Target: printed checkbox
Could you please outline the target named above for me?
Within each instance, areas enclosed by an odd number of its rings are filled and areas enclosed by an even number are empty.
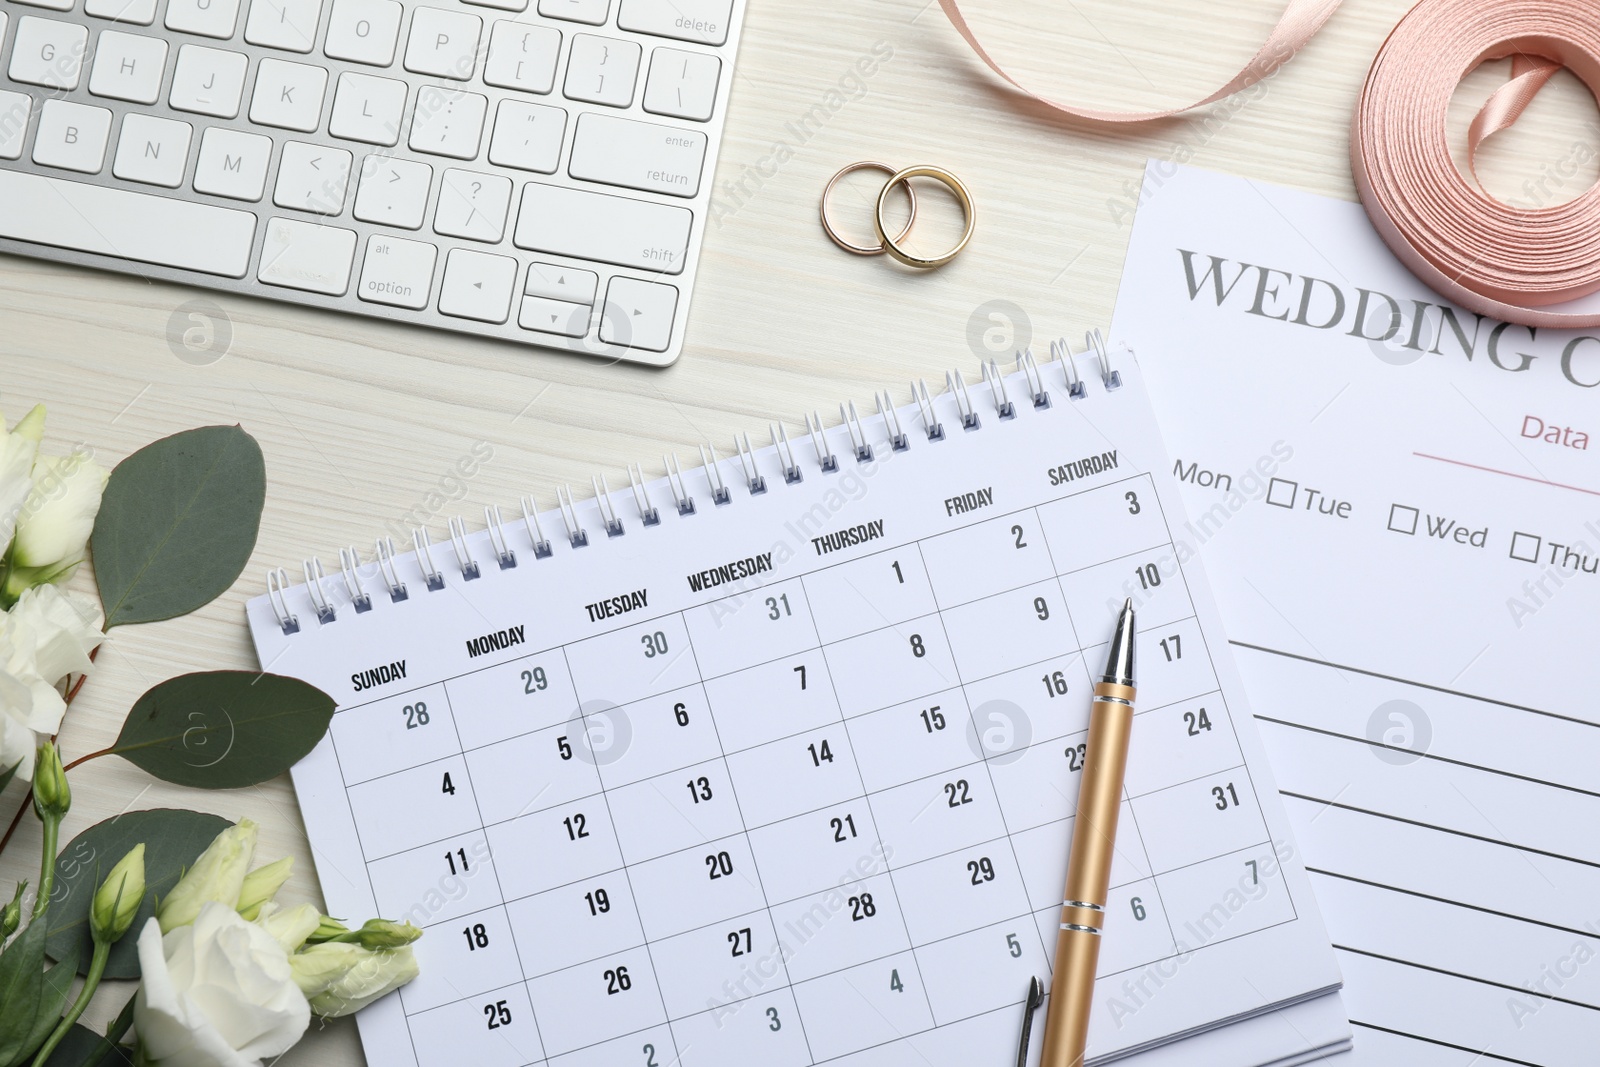
[[[1270,481],[1266,500],[1268,504],[1288,509],[1293,509],[1298,490],[1298,482],[1274,477]]]
[[[1514,532],[1511,543],[1510,552],[1510,557],[1517,560],[1533,563],[1537,563],[1542,542],[1542,537],[1521,532]]]
[[[1415,535],[1420,513],[1416,508],[1396,504],[1392,504],[1388,524],[1388,530],[1408,535]]]

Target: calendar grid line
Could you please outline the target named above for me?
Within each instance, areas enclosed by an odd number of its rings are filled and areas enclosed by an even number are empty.
[[[493,859],[493,852],[491,847],[490,856],[499,910],[504,914],[519,972],[524,976],[521,984],[526,994],[526,968],[522,961],[522,952],[516,936],[515,926],[511,921],[498,866]],[[485,824],[476,786],[472,782],[471,771],[463,750],[460,752],[462,765],[478,816],[479,829],[487,844],[487,828]],[[441,684],[440,688],[444,695],[458,749],[462,745],[453,702],[450,697],[447,686]],[[529,993],[529,1011],[534,1027],[535,1038],[539,1042],[540,1060],[548,1060],[540,1026]],[[500,1035],[502,1042],[506,1040],[505,1035]]]
[[[616,844],[619,857],[624,859],[621,869],[629,888],[629,897],[635,913],[647,958],[650,963],[653,975],[658,974],[649,936],[644,929],[643,917],[639,910],[630,868],[621,852],[620,840]],[[588,723],[588,713],[583,710],[583,702],[577,691],[577,683],[567,651],[567,644],[562,644],[561,650],[574,693],[579,699],[579,707],[587,735]],[[673,1043],[674,1062],[681,1059],[682,1053],[678,1043],[677,1035],[669,1020],[666,1024],[669,1036]],[[599,793],[606,806],[608,820],[615,827],[615,820],[611,808],[609,796],[603,788]],[[668,1015],[664,994],[660,991],[660,983],[655,982],[663,1017]],[[599,781],[599,770],[596,766],[596,776]]]
[[[731,789],[743,836],[749,850],[757,881],[757,888],[761,895],[766,915],[776,931],[777,921],[761,875],[760,862],[749,839],[750,829],[744,815],[737,788]],[[707,712],[711,721],[713,733],[717,740],[721,761],[731,783],[733,779],[732,771],[727,762],[727,753],[722,741],[716,710],[711,701],[709,692],[705,692]],[[814,1065],[816,1060],[804,1022],[803,1013],[796,999],[795,1010],[802,1037],[806,1041],[807,1056]],[[680,610],[679,615],[683,619],[689,653],[694,658],[696,674],[700,675],[699,657],[689,630],[687,616]],[[784,988],[793,990],[793,981],[788,966],[788,961],[780,951],[780,962],[783,968]],[[700,685],[704,693],[704,681]]]
[[[990,785],[991,791],[996,798],[995,803],[996,810],[1000,817],[1002,828],[1005,832],[1004,836],[1020,875],[1022,867],[1020,858],[1017,853],[1012,833],[1005,816],[1004,805],[999,802],[999,791],[994,779],[993,770],[989,763],[989,755],[985,752],[981,761]],[[966,706],[968,720],[973,722],[975,732],[977,728],[976,721],[973,717],[973,707],[965,685],[962,681],[960,668],[955,658],[954,643],[945,624],[942,609],[938,613],[938,616],[946,644],[951,650],[951,662],[956,671],[963,702]],[[919,542],[918,546],[918,557],[936,607],[939,608],[939,597],[928,568],[926,557]],[[1050,967],[1051,951],[1036,923],[1031,923],[1038,938],[1046,966]],[[1065,596],[1063,596],[1063,606],[1075,643],[1077,639],[1076,628],[1072,626],[1071,611],[1067,608]],[[1023,886],[1023,895],[1031,907],[1032,901],[1024,881]],[[979,743],[980,752],[984,751],[981,737]],[[1039,517],[1035,508],[1035,518]],[[1081,655],[1081,649],[1076,651]]]
[[[873,832],[879,843],[883,868],[896,899],[896,908],[908,946],[912,945],[909,927],[905,919],[900,890],[894,879],[889,847],[885,847],[879,826],[879,818],[870,796],[863,792],[862,798],[873,821]],[[848,717],[843,714],[843,705],[839,699],[838,684],[824,645],[818,648],[828,669],[829,682],[834,698],[834,705],[840,709],[842,727],[849,744],[858,779],[865,791],[865,779],[861,771],[855,740],[849,727]],[[914,948],[910,946],[909,951],[913,964],[917,970],[917,978],[930,1019],[935,1017],[922,967]],[[806,575],[800,574],[799,579],[814,629],[820,640],[820,630],[816,625],[810,592],[805,583]]]
[[[1161,889],[1155,866],[1150,857],[1148,846],[1139,824],[1137,812],[1132,802],[1133,798],[1128,796],[1128,812],[1145,857],[1146,868],[1150,871],[1150,881],[1162,910],[1162,914],[1175,954],[1177,949],[1177,940],[1170,913]]]
[[[373,902],[373,910],[376,911],[377,894],[375,885],[372,879],[370,863],[366,856],[366,845],[361,837],[359,824],[350,801],[348,789],[345,789],[343,799],[350,816],[350,824],[361,853],[362,870],[368,884],[369,899]],[[343,780],[342,760],[339,755],[337,740],[329,730],[328,739],[341,780]],[[407,1040],[411,1046],[413,1058],[419,1065],[422,1061],[416,1046],[415,1038],[407,1026]]]
[[[1241,752],[1245,751],[1238,735],[1238,726],[1234,719],[1233,711],[1224,697],[1223,704],[1236,747]],[[1202,645],[1207,659],[1215,670],[1216,656],[1210,644],[1203,626],[1199,630]],[[1244,769],[1252,794],[1256,798],[1256,807],[1260,810],[1260,791],[1256,785],[1252,768],[1246,763]],[[1192,605],[1193,599],[1189,588],[1188,576],[1180,563],[1177,570],[1184,584],[1185,595]],[[1167,518],[1165,506],[1161,501],[1158,493],[1157,504],[1161,512],[1163,525],[1170,531],[1170,523]],[[1299,919],[1298,907],[1293,898],[1293,894],[1289,894],[1289,901],[1294,918]],[[1219,687],[1222,681],[1218,678]]]

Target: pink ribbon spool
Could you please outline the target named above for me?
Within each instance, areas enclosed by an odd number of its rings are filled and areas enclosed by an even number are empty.
[[[1356,109],[1350,141],[1354,177],[1368,215],[1389,247],[1421,280],[1465,308],[1511,322],[1530,326],[1589,327],[1600,325],[1600,300],[1581,300],[1600,290],[1600,185],[1565,204],[1535,209],[1518,208],[1491,197],[1471,178],[1462,174],[1449,153],[1445,125],[1450,100],[1461,80],[1483,62],[1511,57],[1513,77],[1487,100],[1469,130],[1469,159],[1487,137],[1512,125],[1550,77],[1565,65],[1600,99],[1600,7],[1584,0],[1423,0],[1399,22],[1376,57]]]

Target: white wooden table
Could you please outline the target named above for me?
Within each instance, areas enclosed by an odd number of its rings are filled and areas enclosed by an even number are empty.
[[[551,507],[556,486],[606,472],[615,487],[629,461],[657,471],[663,451],[689,456],[707,439],[727,453],[736,430],[765,438],[768,420],[823,412],[888,386],[903,403],[909,380],[1002,357],[1029,339],[1041,357],[1050,339],[1108,323],[1146,158],[1186,162],[1353,199],[1347,152],[1349,114],[1371,58],[1409,0],[1350,0],[1309,48],[1247,103],[1225,103],[1214,113],[1116,131],[1065,122],[1003,88],[969,53],[932,0],[860,0],[830,6],[803,0],[751,0],[685,353],[673,368],[651,371],[22,259],[0,257],[0,401],[11,420],[40,400],[50,407],[46,447],[60,453],[83,441],[109,466],[149,440],[196,425],[240,422],[265,450],[269,490],[257,551],[234,590],[190,618],[115,630],[60,737],[68,758],[109,744],[134,699],[152,684],[188,670],[255,667],[241,604],[262,590],[264,569],[336,551],[424,516],[439,537],[448,518],[531,493]],[[1058,95],[1096,106],[1157,108],[1199,98],[1239,69],[1279,15],[1281,0],[969,0],[973,21],[1000,54]],[[926,274],[840,253],[820,234],[815,211],[821,186],[840,165],[859,159],[945,165],[967,181],[979,206],[978,234],[951,266]],[[75,801],[62,840],[128,807],[189,806],[262,823],[260,856],[294,855],[298,868],[285,899],[318,899],[302,822],[287,776],[252,790],[209,794],[169,787],[112,758],[74,772]],[[1592,181],[1600,133],[1587,92],[1564,74],[1486,160],[1492,187],[1510,197],[1562,160],[1582,161],[1580,181]],[[220,305],[232,341],[220,360],[198,366],[174,337],[194,325],[183,305],[199,298]],[[360,1063],[355,1026],[344,1020],[312,1034],[280,1062],[300,1065]],[[0,891],[37,871],[38,826],[31,816],[0,863]],[[840,214],[868,231],[870,174],[839,195]],[[928,248],[955,230],[954,203],[925,196]],[[1460,129],[1505,69],[1474,76],[1458,101]],[[991,319],[981,308],[998,299],[1026,309],[1026,320]],[[456,463],[476,450],[490,457],[463,479]],[[0,803],[7,821],[21,798],[15,783]]]

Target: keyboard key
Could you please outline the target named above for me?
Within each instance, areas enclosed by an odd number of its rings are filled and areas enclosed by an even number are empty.
[[[225,40],[233,36],[237,20],[239,0],[168,0],[164,25],[169,29]]]
[[[429,7],[419,7],[414,10],[404,65],[409,71],[464,81],[472,78],[475,70],[476,53],[483,20],[475,15]]]
[[[423,86],[419,90],[408,146],[416,151],[462,159],[471,159],[477,157],[488,100],[483,95],[433,86]]]
[[[595,272],[537,261],[530,264],[524,287],[525,294],[555,301],[593,305],[598,279]]]
[[[336,216],[342,211],[353,158],[349,151],[296,141],[288,141],[283,145],[273,197],[276,206]]]
[[[478,6],[494,8],[507,11],[520,12],[526,9],[528,0],[463,0],[463,2]]]
[[[17,159],[21,156],[32,104],[31,99],[28,95],[0,89],[0,159]]]
[[[708,139],[703,133],[608,115],[586,114],[579,118],[568,171],[573,177],[647,191],[690,197],[697,193]]]
[[[541,173],[553,173],[558,166],[566,121],[566,112],[559,108],[513,100],[504,100],[499,104],[488,154],[490,161],[496,164]]]
[[[79,25],[31,16],[22,16],[17,21],[8,73],[12,81],[65,90],[75,89],[80,81],[82,59],[87,46],[87,29]]]
[[[608,17],[610,0],[540,0],[538,8],[540,14],[549,17],[595,25],[603,24]]]
[[[659,47],[653,51],[643,101],[644,110],[652,113],[699,121],[707,121],[713,112],[720,73],[721,61],[715,56]]]
[[[157,38],[107,30],[99,35],[89,82],[89,91],[94,95],[153,105],[159,97],[167,49],[166,41]]]
[[[683,270],[692,216],[686,208],[656,204],[612,195],[531,183],[525,184],[513,241],[520,248],[678,274]]]
[[[389,66],[393,61],[403,9],[396,0],[334,0],[324,50],[329,57],[372,65]]]
[[[322,0],[252,0],[244,31],[247,43],[302,53],[310,52],[314,44],[322,8]]]
[[[433,227],[437,233],[492,243],[500,242],[504,234],[506,216],[512,192],[512,183],[509,178],[459,169],[447,169],[443,174],[440,194]]]
[[[363,159],[361,177],[353,212],[355,217],[363,221],[418,230],[422,223],[430,190],[432,169],[427,164],[372,154]]]
[[[168,102],[174,109],[225,118],[236,118],[239,111],[248,62],[245,54],[188,44],[180,46]]]
[[[327,78],[327,68],[267,58],[259,60],[249,116],[253,123],[307,132],[314,132],[319,124]]]
[[[733,0],[623,0],[618,17],[618,26],[622,29],[711,45],[721,45],[726,42]]]
[[[193,129],[189,123],[132,112],[124,117],[112,170],[113,174],[121,179],[175,189],[182,183]]]
[[[0,237],[238,278],[243,276],[248,265],[256,219],[252,213],[37,175],[0,171]]]
[[[664,351],[669,345],[678,292],[674,286],[619,276],[613,278],[608,288],[606,307],[601,321],[600,338],[604,342],[653,351]]]
[[[420,310],[427,306],[431,292],[432,273],[437,253],[435,245],[376,234],[369,237],[357,296],[365,301]]]
[[[370,144],[393,146],[398,142],[407,92],[406,82],[346,72],[340,76],[329,124],[329,132],[334,136]]]
[[[447,315],[493,323],[503,323],[507,320],[517,272],[517,261],[511,258],[455,248],[448,254],[438,307],[440,312]]]
[[[274,144],[267,136],[212,126],[204,132],[192,186],[199,192],[247,201],[259,201],[263,195],[265,179]]]
[[[586,334],[593,310],[590,305],[565,302],[536,296],[524,296],[520,306],[518,322],[522,328],[563,336],[580,337]]]
[[[338,296],[346,292],[356,241],[355,232],[338,227],[274,217],[269,220],[265,229],[258,279],[267,284]]]
[[[37,164],[96,174],[102,169],[112,113],[108,109],[53,99],[42,104],[32,158]]]
[[[560,31],[544,26],[530,25],[507,19],[496,21],[491,31],[490,44],[483,77],[486,84],[541,94],[549,93],[552,89],[562,37]]]
[[[153,23],[156,10],[156,0],[86,0],[84,10],[89,15],[125,23],[148,26]]]
[[[632,101],[642,49],[637,43],[585,34],[575,35],[570,53],[563,91],[567,98],[625,108]]]
[[[14,0],[12,1],[34,7],[50,9],[60,11],[70,11],[74,5],[74,0]]]

